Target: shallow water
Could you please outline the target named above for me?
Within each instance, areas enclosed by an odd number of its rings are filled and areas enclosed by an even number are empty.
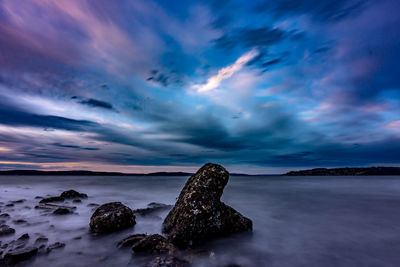
[[[194,266],[221,266],[234,263],[245,266],[400,266],[400,177],[246,177],[232,176],[221,200],[253,220],[253,234],[242,234],[227,238],[211,241],[195,250],[199,256],[194,257]],[[112,177],[0,176],[0,213],[8,213],[12,216],[5,223],[16,229],[15,235],[0,238],[3,244],[25,233],[29,233],[31,244],[40,235],[48,236],[50,244],[57,241],[66,243],[65,247],[37,257],[22,266],[140,266],[150,258],[132,255],[129,249],[116,249],[115,242],[132,233],[160,233],[162,222],[168,211],[163,211],[147,217],[136,216],[137,223],[133,228],[109,235],[95,236],[89,232],[89,219],[94,209],[86,205],[90,203],[101,204],[114,201],[120,201],[133,209],[144,208],[151,202],[173,204],[188,177]],[[77,207],[75,214],[62,216],[46,215],[42,211],[32,208],[40,201],[34,196],[43,196],[58,195],[69,188],[88,194],[89,198],[80,203],[68,203]],[[7,202],[20,199],[27,199],[24,203],[15,204],[14,207],[4,207]],[[18,219],[25,219],[29,224],[16,224],[12,222]]]

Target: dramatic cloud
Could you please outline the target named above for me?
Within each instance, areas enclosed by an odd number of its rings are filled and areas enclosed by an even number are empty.
[[[121,171],[192,170],[205,162],[216,161],[237,172],[259,173],[268,172],[278,173],[293,167],[399,165],[400,123],[400,44],[400,2],[395,0],[369,1],[365,0],[289,1],[190,1],[177,3],[169,1],[120,1],[40,0],[24,1],[2,0],[0,8],[0,169],[25,168],[58,169],[87,169]]]

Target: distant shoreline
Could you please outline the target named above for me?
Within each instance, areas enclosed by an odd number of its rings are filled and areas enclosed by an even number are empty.
[[[361,167],[357,168],[347,167],[342,168],[318,168],[294,171],[292,171],[282,174],[254,174],[230,173],[230,176],[302,176],[365,176],[382,175],[386,176],[395,175],[400,175],[400,167]],[[29,176],[190,176],[195,173],[181,172],[163,172],[141,173],[104,172],[90,171],[81,170],[60,171],[25,170],[4,170],[0,172],[0,176],[10,175]]]
[[[141,173],[132,173],[110,172],[106,172],[86,171],[82,170],[62,171],[51,171],[29,170],[5,170],[0,172],[0,176],[9,175],[32,176],[190,176],[195,173],[179,172],[163,172]],[[267,175],[259,174],[261,175],[255,174],[257,175],[235,173],[231,173],[230,176],[271,176],[273,175]],[[273,176],[279,176],[279,174],[277,174]]]
[[[305,170],[296,171],[292,171],[281,175],[284,176],[367,176],[382,175],[386,176],[391,175],[400,175],[400,167],[366,167],[362,168],[329,168],[331,169],[323,168],[317,168]]]

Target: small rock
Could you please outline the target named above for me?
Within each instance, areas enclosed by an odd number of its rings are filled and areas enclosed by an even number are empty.
[[[119,248],[131,246],[136,243],[138,242],[147,236],[146,234],[133,234],[121,240],[117,243],[117,247]]]
[[[86,198],[88,197],[87,194],[76,192],[78,191],[73,190],[69,190],[67,191],[63,191],[65,192],[61,193],[60,197],[67,198]]]
[[[73,240],[79,240],[83,238],[80,236],[76,236],[78,237],[74,237]]]
[[[133,252],[137,253],[150,254],[163,254],[165,253],[172,254],[176,249],[173,244],[168,241],[167,239],[162,236],[158,234],[154,234],[145,237],[133,245],[132,248]]]
[[[11,216],[7,213],[4,213],[0,215],[0,217],[4,218],[8,218]]]
[[[184,260],[171,255],[167,255],[169,256],[159,256],[155,258],[146,264],[145,267],[186,267],[190,266],[190,263]]]
[[[72,213],[73,212],[66,208],[56,208],[58,209],[54,210],[53,214],[58,215],[64,215]]]
[[[30,238],[29,234],[26,233],[22,235],[17,239],[20,240],[28,240]]]
[[[8,207],[13,207],[15,205],[13,203],[9,203],[4,206]]]
[[[1,226],[0,227],[0,236],[4,236],[13,234],[15,233],[15,229],[12,228],[7,225],[3,225]]]
[[[64,202],[65,199],[63,197],[55,196],[57,197],[53,197],[45,198],[39,201],[41,202],[38,203],[42,203],[57,202]]]
[[[75,199],[71,202],[76,203],[82,203],[82,200],[78,199]]]
[[[9,264],[13,264],[18,262],[26,260],[37,254],[38,250],[38,248],[34,247],[27,247],[23,248],[10,250],[6,253],[4,257],[4,261]]]
[[[93,232],[102,233],[117,231],[123,229],[134,226],[136,224],[135,217],[131,209],[119,202],[113,202],[111,203],[104,204],[97,208],[91,217],[90,222],[90,227]]]
[[[94,203],[90,203],[86,206],[89,207],[97,207],[101,205]]]
[[[57,242],[55,243],[50,245],[46,248],[46,252],[49,253],[53,250],[56,249],[62,248],[65,247],[65,243]]]
[[[35,199],[43,199],[43,197],[41,196],[36,196]]]

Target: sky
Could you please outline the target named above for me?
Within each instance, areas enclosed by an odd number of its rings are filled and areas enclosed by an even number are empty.
[[[250,1],[232,0],[199,1],[153,0],[20,0],[0,0],[0,169],[88,170],[132,172],[175,171],[193,171],[206,162],[220,163],[232,172],[269,174],[315,167],[372,166],[400,166],[400,0],[297,0]]]

